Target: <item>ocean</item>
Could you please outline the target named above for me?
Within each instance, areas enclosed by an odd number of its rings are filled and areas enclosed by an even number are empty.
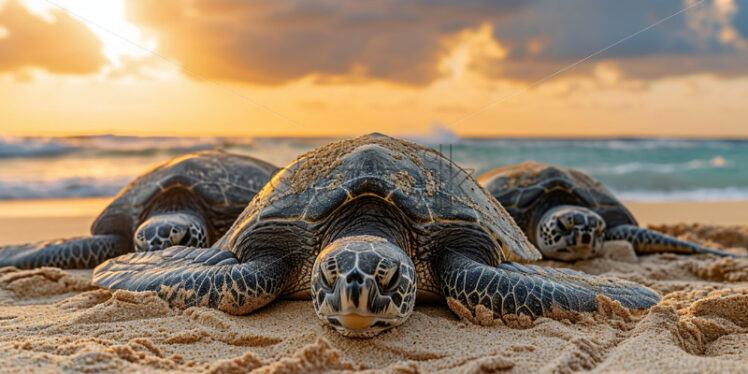
[[[645,139],[639,138],[594,139],[460,138],[451,134],[438,134],[434,136],[414,136],[409,139],[438,149],[477,176],[496,167],[513,164],[528,160],[556,164],[582,170],[601,180],[624,201],[727,201],[748,199],[748,140]],[[113,196],[132,179],[157,163],[188,152],[218,148],[249,155],[283,166],[301,153],[334,140],[318,138],[208,138],[142,137],[103,135],[95,136],[52,138],[30,137],[0,137],[0,199],[26,199]]]

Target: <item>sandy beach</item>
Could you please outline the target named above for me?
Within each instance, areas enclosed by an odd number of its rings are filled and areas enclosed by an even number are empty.
[[[645,284],[662,294],[662,302],[647,313],[635,316],[610,301],[601,298],[599,311],[559,320],[550,319],[497,321],[493,326],[479,326],[459,319],[444,305],[419,305],[405,325],[369,340],[348,339],[320,324],[309,301],[279,301],[248,316],[233,316],[206,308],[175,309],[151,293],[113,292],[90,285],[91,270],[65,271],[53,268],[32,270],[0,269],[0,372],[17,372],[32,367],[40,371],[138,372],[212,372],[216,373],[342,371],[363,370],[409,373],[422,372],[447,372],[566,373],[583,371],[602,372],[735,373],[748,370],[748,261],[705,256],[655,255],[636,257],[629,246],[618,244],[606,246],[603,258],[569,264],[545,261],[544,266],[567,266],[590,273],[615,276]],[[717,203],[627,203],[642,224],[712,247],[743,253],[748,249],[748,202]],[[93,218],[108,199],[65,200],[0,202],[0,245],[86,234]]]
[[[72,236],[86,235],[90,225],[98,214],[109,202],[111,198],[84,198],[76,199],[0,200],[0,245],[14,244]],[[748,201],[730,201],[728,202],[627,202],[626,206],[632,211],[641,225],[657,224],[698,223],[706,225],[735,226],[748,226]]]
[[[342,1],[330,0],[252,1],[0,0],[0,374],[71,373],[667,373],[748,373],[748,0],[612,1]]]

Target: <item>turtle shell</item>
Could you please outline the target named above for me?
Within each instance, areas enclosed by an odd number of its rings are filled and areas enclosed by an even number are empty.
[[[292,223],[312,227],[343,205],[359,197],[375,196],[398,208],[412,223],[425,227],[432,223],[472,224],[478,226],[496,240],[493,256],[500,260],[526,261],[540,259],[540,254],[522,233],[504,209],[466,172],[437,151],[412,143],[375,133],[326,145],[304,154],[276,174],[247,208],[227,234],[216,246],[237,250],[259,228],[277,223],[286,224]]]
[[[638,225],[636,220],[628,209],[600,182],[580,171],[541,163],[527,162],[496,169],[480,177],[478,181],[502,204],[528,236],[532,238],[531,224],[550,208],[560,205],[577,205],[591,209],[602,216],[608,228],[624,224]]]
[[[115,233],[131,237],[144,218],[153,202],[168,194],[173,198],[179,199],[183,196],[172,192],[186,193],[196,197],[206,215],[206,219],[217,237],[222,236],[251,200],[270,178],[277,168],[270,164],[254,158],[217,150],[189,154],[167,161],[138,177],[123,189],[96,219],[91,230],[94,235]]]

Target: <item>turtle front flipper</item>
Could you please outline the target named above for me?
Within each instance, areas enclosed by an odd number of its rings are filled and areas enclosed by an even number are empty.
[[[652,253],[663,253],[668,252],[675,253],[690,254],[707,253],[725,257],[742,258],[747,257],[745,256],[721,251],[701,246],[685,241],[677,239],[659,232],[631,225],[621,225],[608,229],[606,233],[606,240],[624,240],[630,242],[637,253],[643,254]]]
[[[477,305],[481,305],[491,311],[497,316],[526,314],[534,318],[550,314],[554,311],[559,310],[586,312],[597,310],[597,295],[604,295],[629,309],[646,310],[659,302],[659,296],[652,290],[634,283],[618,279],[594,276],[566,269],[557,269],[513,263],[501,263],[495,267],[483,264],[457,252],[448,251],[434,264],[441,275],[441,286],[444,296],[452,299],[475,314]],[[450,305],[457,314],[461,313]]]
[[[90,237],[63,239],[18,245],[0,247],[0,267],[11,266],[19,268],[34,268],[44,266],[51,266],[69,269],[74,268],[92,268],[108,259],[128,252],[130,244],[126,238],[118,235],[97,235]]]
[[[241,264],[232,252],[214,248],[199,248],[178,246],[159,251],[133,253],[112,259],[100,265],[94,270],[93,279],[94,284],[114,289],[123,289],[133,291],[154,291],[172,305],[183,308],[194,306],[202,306],[216,308],[231,314],[247,314],[265,305],[275,299],[281,292],[288,274],[282,257],[266,256]]]

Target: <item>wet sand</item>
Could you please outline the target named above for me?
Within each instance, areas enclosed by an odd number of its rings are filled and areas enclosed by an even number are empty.
[[[569,264],[545,261],[544,266],[567,266],[590,273],[615,276],[645,284],[662,294],[664,300],[648,313],[636,316],[601,298],[599,312],[579,314],[563,320],[541,318],[532,322],[522,320],[485,327],[460,320],[443,305],[418,306],[405,325],[369,340],[346,339],[319,323],[309,301],[279,301],[248,316],[233,316],[206,308],[173,309],[152,293],[113,292],[89,285],[91,270],[66,271],[50,268],[31,270],[0,269],[0,372],[17,372],[32,367],[37,371],[138,372],[290,372],[370,370],[407,373],[424,372],[496,372],[509,373],[632,372],[709,373],[748,372],[748,260],[725,259],[708,256],[655,255],[636,257],[628,245],[609,245],[603,258]],[[720,249],[743,252],[748,246],[748,202],[728,203],[667,203],[628,204],[643,224],[669,223],[652,227]],[[105,198],[96,204],[87,199],[26,205],[15,203],[13,215],[5,203],[0,203],[0,245],[75,235],[85,235],[98,207],[106,204]]]

